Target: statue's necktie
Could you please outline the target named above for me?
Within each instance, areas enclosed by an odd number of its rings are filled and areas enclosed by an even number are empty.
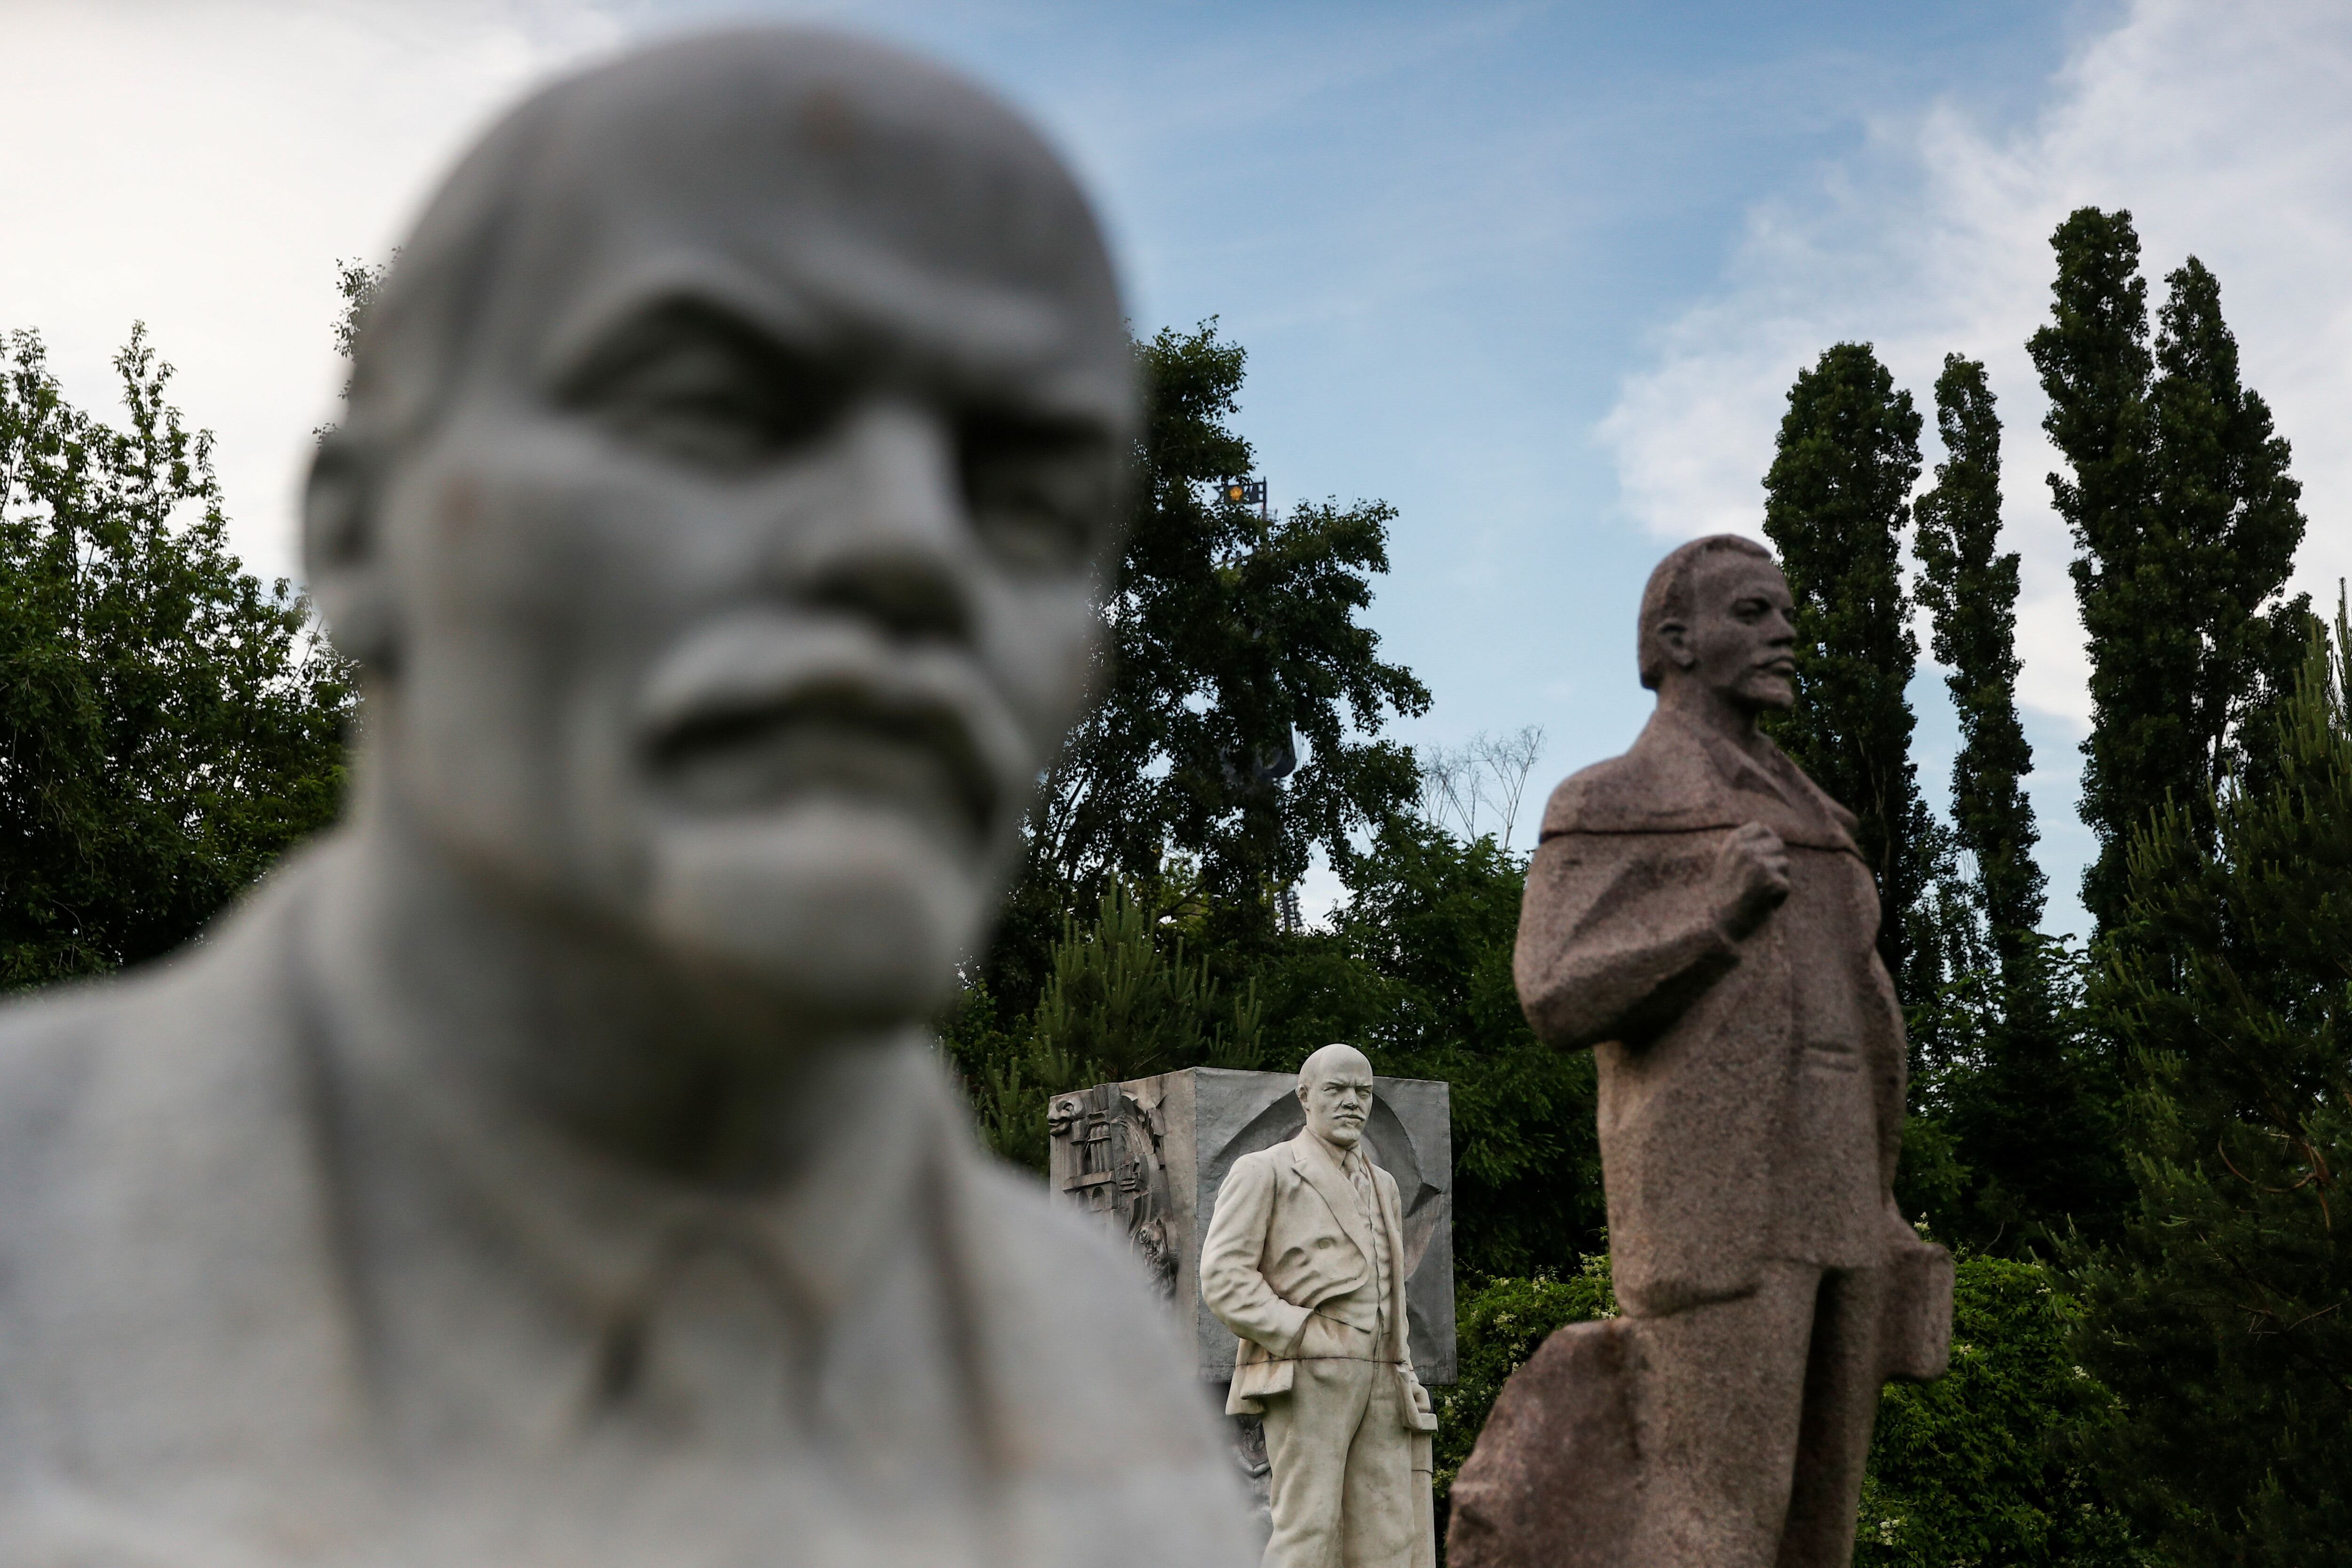
[[[625,1419],[644,1421],[677,1441],[740,1452],[772,1449],[790,1441],[798,1426],[793,1412],[809,1407],[806,1332],[783,1275],[759,1238],[736,1228],[698,1225],[675,1233],[610,1331],[604,1373],[610,1407]]]

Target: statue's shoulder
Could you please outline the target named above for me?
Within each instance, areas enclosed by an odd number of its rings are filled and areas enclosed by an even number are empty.
[[[240,968],[237,953],[201,942],[121,973],[63,981],[12,997],[0,1006],[0,1117],[13,1121],[27,1107],[72,1095],[93,1082],[112,1058],[127,1053],[173,1058],[181,1035],[205,1027],[205,1015],[192,1010],[213,999],[226,969]]]
[[[1719,825],[1727,816],[1719,773],[1700,742],[1681,725],[1654,717],[1627,752],[1593,764],[1570,776],[1552,791],[1544,816],[1540,837],[1547,839],[1565,834],[1678,832]]]
[[[97,1174],[129,1163],[146,1168],[210,1141],[197,1125],[235,1112],[243,1089],[261,1079],[287,1032],[270,1022],[285,1013],[288,987],[282,927],[287,889],[266,887],[225,915],[203,936],[166,957],[115,975],[58,984],[0,1004],[0,1209],[26,1210],[37,1196],[68,1203],[79,1172]],[[236,1129],[217,1129],[220,1138],[236,1140]]]
[[[0,1185],[5,1184],[18,1156],[32,1152],[70,1123],[75,1107],[85,1098],[100,1055],[111,1044],[124,1039],[131,1001],[126,994],[138,982],[101,978],[61,983],[10,1000],[0,1007]]]
[[[1286,1141],[1264,1149],[1255,1151],[1236,1157],[1229,1168],[1225,1180],[1229,1183],[1238,1178],[1244,1180],[1272,1180],[1293,1164],[1291,1143]]]

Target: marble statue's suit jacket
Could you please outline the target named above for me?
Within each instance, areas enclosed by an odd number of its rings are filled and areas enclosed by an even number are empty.
[[[442,1526],[386,1448],[353,1236],[354,1198],[299,952],[306,903],[331,853],[314,850],[181,957],[121,979],[55,992],[0,1011],[0,1563],[11,1568],[249,1568],[287,1563],[820,1562],[1223,1563],[1241,1547],[1240,1500],[1174,1344],[1136,1346],[1131,1330],[1160,1311],[1110,1242],[981,1154],[921,1043],[897,1049],[885,1110],[905,1178],[879,1195],[857,1171],[893,1163],[847,1150],[849,1229],[871,1230],[883,1289],[844,1301],[835,1339],[854,1342],[847,1420],[864,1424],[819,1466],[716,1472],[696,1464],[644,1464],[635,1449],[567,1494],[577,1469],[562,1429],[517,1460],[510,1486],[487,1499],[511,1531],[494,1552],[412,1534]],[[696,1532],[730,1507],[786,1493],[804,1500],[757,1552],[705,1552]],[[905,1455],[913,1448],[955,1455],[941,1538],[908,1536]],[[662,1486],[674,1510],[645,1550],[591,1527],[602,1504],[639,1486]],[[479,1352],[462,1327],[441,1349],[452,1364]],[[485,1250],[509,1275],[529,1273],[527,1259]],[[894,1333],[909,1313],[946,1332]]]
[[[1240,1335],[1227,1413],[1262,1414],[1264,1396],[1289,1392],[1294,1387],[1297,1353],[1314,1311],[1360,1289],[1372,1270],[1372,1239],[1352,1185],[1329,1152],[1307,1130],[1284,1143],[1238,1158],[1220,1188],[1202,1252],[1201,1288],[1213,1311]],[[1390,1262],[1385,1336],[1376,1353],[1398,1366],[1401,1410],[1427,1411],[1428,1402],[1410,1364],[1401,1202],[1395,1179],[1374,1162],[1370,1166]]]
[[[1636,1311],[1663,1312],[1747,1291],[1768,1258],[1864,1268],[1916,1243],[1889,1196],[1901,1140],[1906,1068],[1902,1022],[1893,985],[1874,950],[1879,900],[1851,835],[1855,820],[1767,742],[1759,760],[1661,710],[1629,752],[1570,776],[1550,797],[1528,884],[1514,965],[1520,996],[1535,1032],[1556,1046],[1594,1048],[1600,1069],[1598,1118],[1617,1289]],[[1789,846],[1793,892],[1752,934],[1736,943],[1716,925],[1709,884],[1717,852],[1732,830],[1753,821],[1769,827]]]

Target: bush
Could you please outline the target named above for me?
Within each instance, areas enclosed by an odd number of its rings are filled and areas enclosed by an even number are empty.
[[[2065,1344],[2077,1310],[2042,1264],[1969,1256],[1958,1260],[1952,1370],[1935,1384],[1892,1384],[1884,1392],[1862,1501],[1855,1568],[2030,1568],[2063,1563],[2072,1568],[2119,1568],[2141,1563],[2122,1521],[2075,1456],[2116,1415],[2114,1395],[2073,1362]],[[1433,1392],[1440,1422],[1435,1447],[1437,1494],[1444,1499],[1506,1381],[1557,1328],[1617,1315],[1607,1256],[1588,1257],[1570,1278],[1496,1278],[1457,1298],[1460,1383]]]
[[[1958,1260],[1950,1371],[1935,1384],[1890,1385],[1883,1394],[1862,1501],[1855,1568],[1957,1568],[1968,1564],[2097,1568],[2139,1563],[2121,1520],[2077,1457],[2086,1439],[2114,1419],[2116,1401],[2069,1353],[2066,1338],[2079,1311],[2049,1268],[2035,1262],[1972,1255]]]

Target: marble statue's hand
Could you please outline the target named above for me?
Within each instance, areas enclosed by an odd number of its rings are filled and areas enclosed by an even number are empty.
[[[1712,876],[1718,923],[1735,941],[1746,938],[1790,895],[1790,885],[1787,847],[1776,833],[1759,823],[1750,822],[1735,830],[1719,848]]]

